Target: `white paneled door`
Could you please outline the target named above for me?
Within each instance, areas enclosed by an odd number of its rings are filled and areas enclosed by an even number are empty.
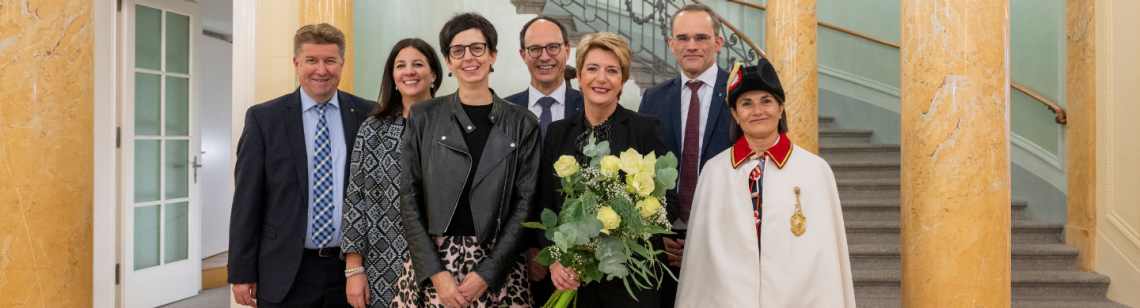
[[[119,84],[120,170],[119,174],[120,202],[120,266],[122,301],[124,307],[154,307],[196,295],[201,288],[200,221],[199,189],[197,175],[200,159],[200,129],[197,117],[196,41],[202,31],[198,3],[180,0],[125,0],[121,2],[119,25]]]

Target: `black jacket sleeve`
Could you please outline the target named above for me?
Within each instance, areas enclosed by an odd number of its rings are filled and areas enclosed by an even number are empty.
[[[528,232],[523,224],[534,211],[533,200],[540,151],[539,132],[538,125],[533,119],[524,119],[523,122],[531,122],[519,128],[524,133],[515,156],[512,195],[505,201],[509,204],[507,220],[501,223],[501,229],[498,233],[498,238],[488,257],[479,263],[474,269],[488,284],[491,289],[501,289],[505,281],[525,245],[525,238]]]
[[[403,169],[401,175],[401,201],[400,210],[406,239],[408,243],[410,259],[412,263],[416,281],[423,287],[432,275],[446,270],[436,246],[427,230],[427,221],[422,172],[421,148],[422,136],[425,132],[426,121],[424,111],[413,106],[405,123],[406,124],[402,142],[402,151],[400,162]]]
[[[258,259],[265,198],[264,191],[266,183],[265,156],[265,144],[255,111],[256,106],[247,110],[244,129],[238,143],[235,168],[235,189],[231,212],[229,239],[228,282],[232,284],[258,283]]]

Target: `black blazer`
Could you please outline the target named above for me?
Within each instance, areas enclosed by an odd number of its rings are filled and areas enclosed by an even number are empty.
[[[584,102],[580,91],[571,89],[568,85],[565,94],[565,102],[563,102],[565,108],[564,115],[566,119],[573,115],[581,112],[583,108]],[[529,111],[529,87],[528,89],[505,98],[503,99],[528,109]]]
[[[645,91],[638,112],[642,114],[655,116],[662,121],[662,137],[669,150],[674,152],[680,164],[681,159],[682,141],[684,133],[683,121],[681,117],[681,91],[684,86],[679,75],[678,77],[655,86]],[[731,118],[730,108],[726,104],[727,95],[726,90],[728,72],[718,69],[716,81],[704,132],[698,172],[703,169],[704,164],[710,159],[732,146],[736,140],[730,140],[729,125]]]
[[[232,284],[247,283],[258,283],[258,298],[279,302],[288,293],[300,266],[306,235],[309,185],[306,148],[301,106],[301,94],[299,89],[292,93],[251,107],[247,110],[244,128],[238,144],[235,168],[235,189],[231,212],[228,271],[228,282]],[[352,149],[360,125],[366,118],[375,103],[345,92],[337,91],[339,107],[344,133],[345,149]],[[348,165],[351,160],[345,157],[345,183],[348,183]]]
[[[545,139],[539,167],[539,188],[536,199],[540,206],[559,212],[565,197],[555,190],[561,189],[560,181],[555,172],[553,166],[560,156],[581,154],[577,141],[578,136],[584,132],[585,113],[578,113],[568,118],[553,122],[549,127]],[[609,144],[611,156],[632,148],[644,155],[652,151],[657,155],[663,155],[670,151],[661,140],[661,124],[656,118],[639,114],[618,105],[613,115]],[[675,188],[666,192],[666,208],[670,222],[675,221],[680,211],[679,198]],[[542,248],[551,244],[544,236],[538,236]]]

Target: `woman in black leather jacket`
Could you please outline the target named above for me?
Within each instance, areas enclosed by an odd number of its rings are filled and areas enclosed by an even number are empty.
[[[441,29],[440,40],[447,68],[458,78],[458,92],[412,105],[403,137],[401,188],[401,212],[410,258],[399,282],[401,291],[392,307],[530,307],[532,302],[522,254],[523,223],[531,212],[531,199],[535,186],[539,153],[539,128],[535,116],[524,108],[500,99],[488,88],[488,77],[497,56],[497,34],[490,22],[478,14],[468,13],[455,16]]]

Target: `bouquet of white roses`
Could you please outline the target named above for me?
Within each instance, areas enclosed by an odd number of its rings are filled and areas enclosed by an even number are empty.
[[[598,144],[592,135],[582,153],[590,158],[589,167],[582,168],[573,156],[563,156],[553,165],[562,186],[558,191],[566,196],[559,214],[546,208],[542,213],[540,222],[526,222],[524,226],[545,230],[545,236],[555,244],[542,249],[535,260],[548,267],[556,261],[576,271],[583,284],[614,278],[622,279],[628,292],[634,297],[630,284],[639,288],[660,287],[663,272],[673,276],[655,256],[665,251],[655,249],[648,240],[654,234],[671,234],[664,207],[666,190],[674,188],[678,174],[676,158],[671,152],[659,157],[652,152],[643,156],[631,148],[617,156],[610,155],[608,140]],[[566,307],[576,296],[576,290],[557,291],[543,307]]]

